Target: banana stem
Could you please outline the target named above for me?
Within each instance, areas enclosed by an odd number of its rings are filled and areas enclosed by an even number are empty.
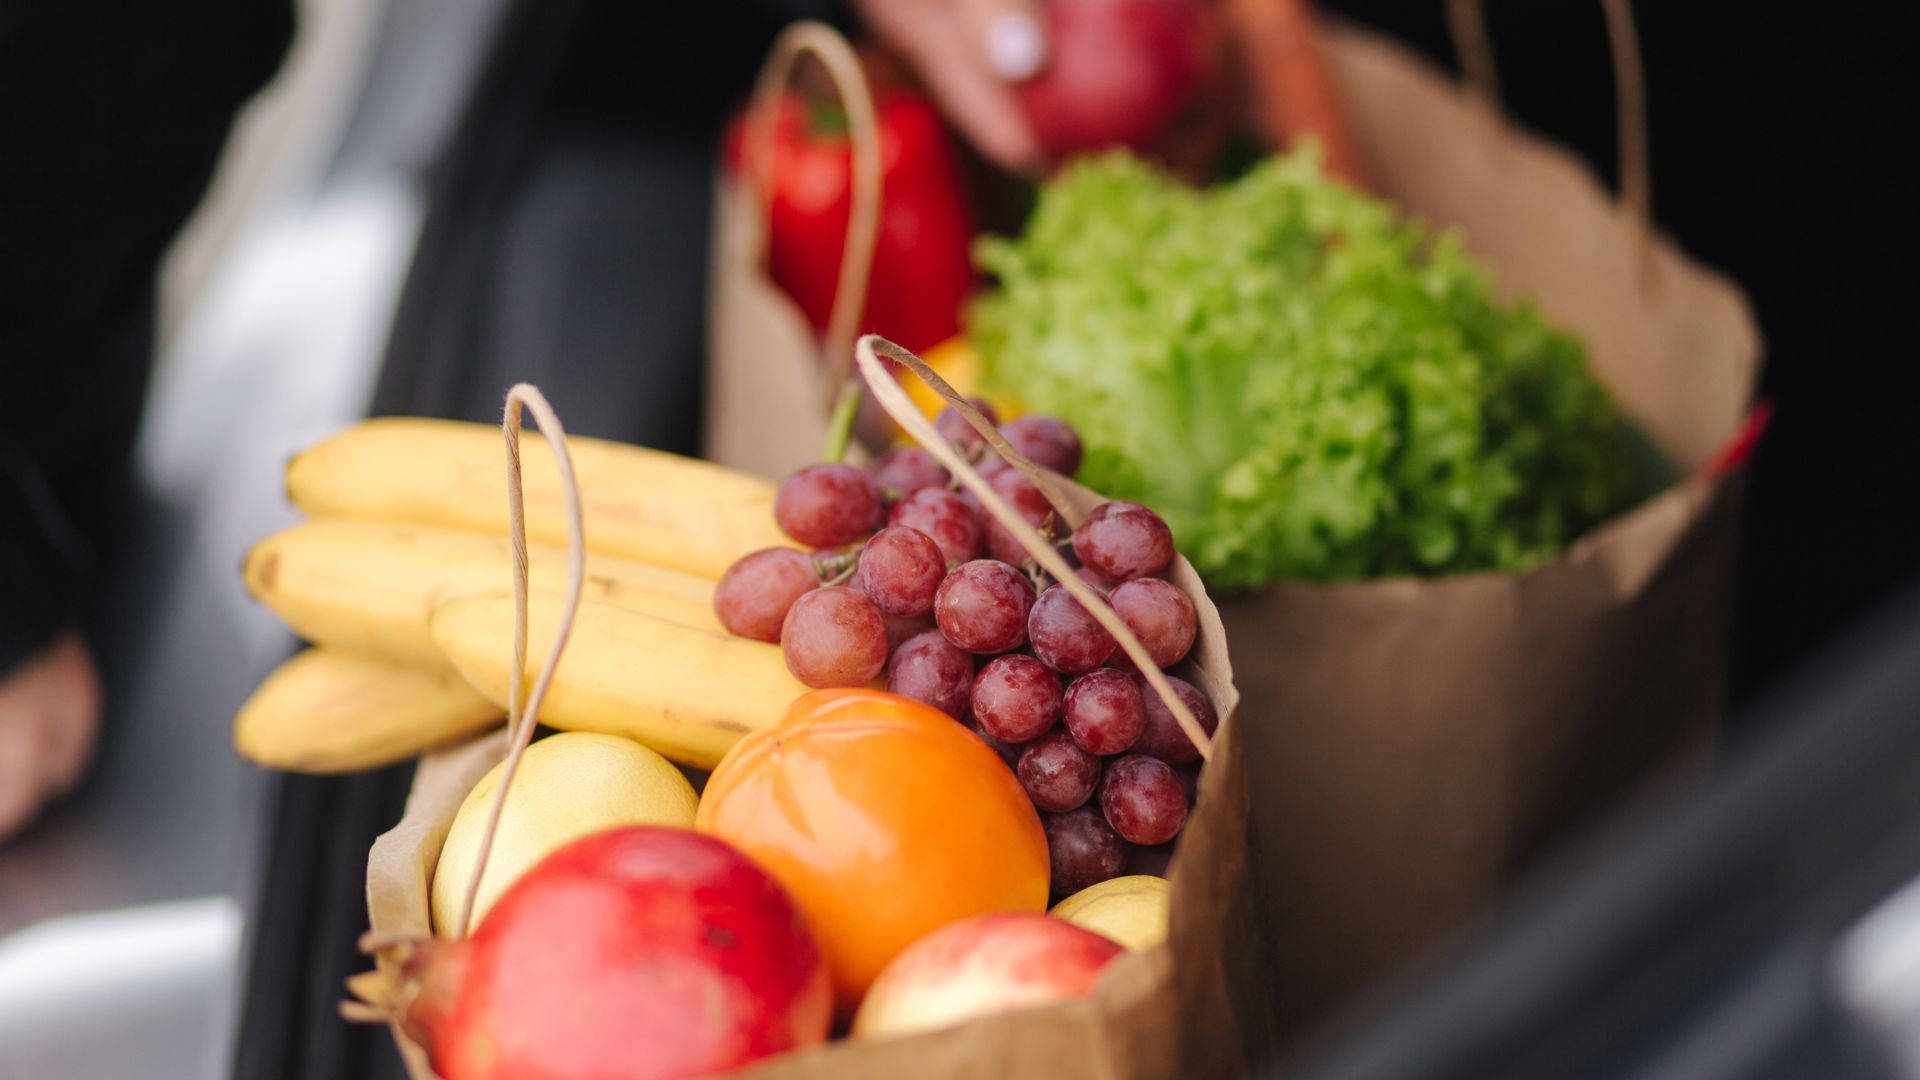
[[[823,462],[836,463],[843,460],[849,444],[852,426],[860,404],[863,392],[860,382],[856,377],[844,384],[837,398],[829,420],[827,440],[823,455]]]

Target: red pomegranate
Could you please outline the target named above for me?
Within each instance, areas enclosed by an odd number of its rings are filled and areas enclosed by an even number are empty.
[[[727,1071],[756,1059],[825,1040],[832,1011],[831,988],[819,949],[796,907],[775,881],[727,843],[688,830],[631,826],[590,835],[554,852],[507,890],[468,939],[415,944],[403,960],[404,1029],[427,1048],[434,1068],[446,1080],[661,1080]]]

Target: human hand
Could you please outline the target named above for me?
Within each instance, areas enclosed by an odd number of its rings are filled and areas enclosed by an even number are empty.
[[[0,676],[0,843],[26,824],[45,803],[70,789],[82,774],[96,741],[101,709],[101,688],[91,656],[79,632],[69,630]]]
[[[1046,63],[1047,47],[1037,0],[853,0],[872,32],[902,55],[920,73],[934,99],[965,136],[984,156],[1003,167],[1018,171],[1039,167],[1042,149],[1015,98],[1012,85],[1038,72]]]

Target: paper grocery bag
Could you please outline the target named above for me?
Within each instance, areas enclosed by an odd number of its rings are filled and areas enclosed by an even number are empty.
[[[819,457],[826,437],[826,414],[820,405],[827,379],[816,336],[797,306],[776,286],[763,269],[765,221],[758,199],[746,184],[722,176],[716,186],[709,285],[708,348],[701,451],[708,459],[765,477],[778,478]]]
[[[1268,1052],[1273,1004],[1263,996],[1271,964],[1251,888],[1246,836],[1248,797],[1241,730],[1223,630],[1189,566],[1170,578],[1200,601],[1200,633],[1192,658],[1180,674],[1209,694],[1222,716],[1195,807],[1178,843],[1169,874],[1173,881],[1171,934],[1167,944],[1117,960],[1093,997],[1057,1006],[1014,1012],[943,1031],[901,1039],[835,1042],[760,1064],[736,1075],[763,1080],[840,1080],[914,1077],[926,1080],[1018,1076],[1104,1080],[1241,1075]],[[368,859],[370,929],[379,937],[423,937],[431,934],[429,899],[433,868],[458,807],[479,778],[501,758],[506,739],[496,734],[423,757],[401,822],[377,840]],[[394,1033],[413,1080],[436,1080],[421,1049],[395,1028]],[[1090,508],[1104,499],[1076,489],[1073,497]]]
[[[899,1039],[841,1040],[771,1059],[735,1074],[769,1080],[917,1077],[931,1079],[1010,1075],[1105,1080],[1240,1075],[1268,1056],[1273,1006],[1266,998],[1271,954],[1252,891],[1247,845],[1248,791],[1235,687],[1224,628],[1197,575],[1184,559],[1178,559],[1166,577],[1194,600],[1198,634],[1191,654],[1175,670],[1207,695],[1220,717],[1194,806],[1175,847],[1168,875],[1172,878],[1169,939],[1151,950],[1126,954],[1113,962],[1093,995],[1066,1003],[991,1016],[948,1029]],[[508,748],[504,732],[424,757],[399,824],[375,842],[368,860],[369,942],[400,942],[431,936],[430,900],[433,871],[457,810],[469,791]],[[395,954],[376,948],[377,973],[355,987],[370,1004],[401,997]],[[1065,518],[1076,520],[1107,500],[1062,478],[1047,474]],[[913,413],[910,430],[927,442],[938,438],[901,389],[887,377],[886,410],[894,416]],[[424,1050],[391,1024],[411,1077],[433,1080]],[[1031,534],[1021,542],[1044,554],[1048,541]],[[964,470],[977,492],[986,487],[970,467]],[[879,362],[869,350],[862,363],[877,372]],[[1003,447],[1018,468],[1032,465]],[[524,571],[515,585],[524,595]]]
[[[822,63],[847,109],[853,175],[845,256],[825,337],[818,336],[797,305],[776,285],[766,271],[767,208],[750,175],[736,176],[721,168],[716,184],[708,284],[708,335],[702,449],[708,459],[768,478],[782,478],[801,464],[818,459],[826,442],[830,401],[851,373],[851,354],[879,226],[881,171],[874,106],[863,70],[849,43],[825,24],[802,22],[791,27],[774,42],[758,81],[748,115],[764,125],[803,54]],[[769,158],[750,138],[746,166]]]
[[[1509,296],[1532,296],[1548,316],[1585,339],[1594,372],[1686,478],[1648,502],[1576,541],[1558,561],[1529,573],[1270,587],[1253,595],[1218,598],[1239,678],[1262,888],[1279,942],[1275,975],[1291,1024],[1314,1017],[1460,923],[1540,854],[1678,755],[1699,754],[1711,743],[1721,709],[1729,577],[1740,494],[1739,476],[1707,470],[1708,461],[1739,427],[1752,401],[1762,345],[1744,297],[1734,283],[1694,262],[1620,206],[1573,156],[1519,130],[1411,54],[1368,32],[1332,28],[1324,40],[1333,74],[1373,187],[1413,216],[1460,232]]]

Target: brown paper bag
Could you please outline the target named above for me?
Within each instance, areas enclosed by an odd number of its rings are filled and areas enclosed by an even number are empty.
[[[1017,1075],[1115,1080],[1123,1078],[1230,1076],[1265,1058],[1273,1005],[1263,997],[1270,955],[1250,889],[1247,844],[1248,794],[1235,689],[1224,629],[1192,567],[1180,558],[1167,577],[1195,600],[1198,639],[1178,672],[1208,695],[1219,715],[1196,804],[1178,841],[1170,869],[1172,905],[1169,941],[1159,947],[1119,958],[1090,998],[990,1017],[951,1029],[900,1039],[838,1041],[761,1063],[738,1074],[771,1080],[916,1077],[947,1078]],[[467,793],[509,746],[503,732],[424,757],[400,824],[377,840],[368,861],[369,942],[393,942],[432,935],[429,900],[433,870],[454,816]],[[875,346],[906,363],[952,398],[952,391],[910,354],[872,337],[861,341],[861,362],[889,414],[938,455],[991,507],[1001,499],[941,441],[897,384],[880,369]],[[1051,474],[1042,474],[1065,518],[1076,522],[1105,498]],[[1070,572],[1063,579],[1142,662],[1146,654],[1110,611]],[[423,1050],[390,1024],[414,1080],[434,1080]],[[1015,466],[1038,473],[974,413],[968,418]],[[1022,540],[1041,562],[1060,557],[1029,528]],[[396,984],[376,977],[357,987],[376,1004]],[[375,952],[380,974],[391,980],[399,975],[391,954]],[[524,656],[526,643],[500,643]],[[1176,698],[1169,706],[1193,724]],[[531,713],[518,730],[532,731]],[[524,575],[515,584],[524,596]]]
[[[824,23],[800,22],[790,27],[774,42],[755,88],[749,114],[755,129],[746,158],[749,163],[771,161],[766,142],[774,107],[802,55],[815,57],[826,68],[847,110],[853,159],[848,243],[823,345],[796,304],[772,281],[765,269],[767,206],[761,183],[737,181],[722,171],[716,185],[708,293],[708,340],[702,450],[708,460],[775,479],[818,457],[826,439],[829,404],[850,373],[852,348],[877,238],[882,179],[874,105],[862,68],[849,43]]]
[[[1524,294],[1586,342],[1594,371],[1687,479],[1580,540],[1560,560],[1533,573],[1317,586],[1285,585],[1220,602],[1242,692],[1260,876],[1282,951],[1273,977],[1295,1020],[1318,1012],[1457,924],[1539,853],[1679,751],[1705,751],[1720,713],[1728,576],[1740,495],[1740,478],[1700,472],[1745,416],[1757,378],[1762,343],[1737,285],[1692,261],[1646,225],[1645,157],[1629,31],[1609,8],[1621,78],[1624,196],[1618,204],[1575,157],[1505,122],[1484,93],[1463,92],[1429,64],[1372,32],[1329,26],[1321,43],[1365,171],[1377,193],[1437,227],[1458,229],[1509,296]],[[785,302],[750,258],[715,264],[715,318],[755,326]],[[757,371],[783,379],[815,362],[807,348],[717,328],[710,370]],[[733,396],[710,401],[735,424],[776,445],[818,446],[822,418]],[[1275,65],[1258,63],[1261,30],[1260,0],[1227,5],[1256,82]],[[725,205],[717,229],[735,237],[759,226],[740,204]],[[1469,50],[1467,68],[1487,72],[1490,60]]]
[[[1593,370],[1687,479],[1578,541],[1557,562],[1524,575],[1483,574],[1328,585],[1283,584],[1220,602],[1241,687],[1262,890],[1277,925],[1279,989],[1294,1022],[1312,1017],[1462,921],[1535,856],[1679,753],[1705,750],[1721,709],[1729,572],[1740,492],[1739,478],[1703,471],[1751,405],[1762,345],[1744,297],[1733,283],[1693,262],[1645,225],[1644,183],[1620,207],[1572,156],[1506,124],[1482,96],[1462,93],[1428,65],[1372,34],[1341,28],[1326,35],[1330,65],[1368,173],[1379,192],[1419,218],[1459,231],[1509,294],[1525,294],[1587,342]],[[1623,172],[1631,186],[1645,165],[1636,112],[1623,110]],[[1623,68],[1623,96],[1636,89],[1633,70]]]

